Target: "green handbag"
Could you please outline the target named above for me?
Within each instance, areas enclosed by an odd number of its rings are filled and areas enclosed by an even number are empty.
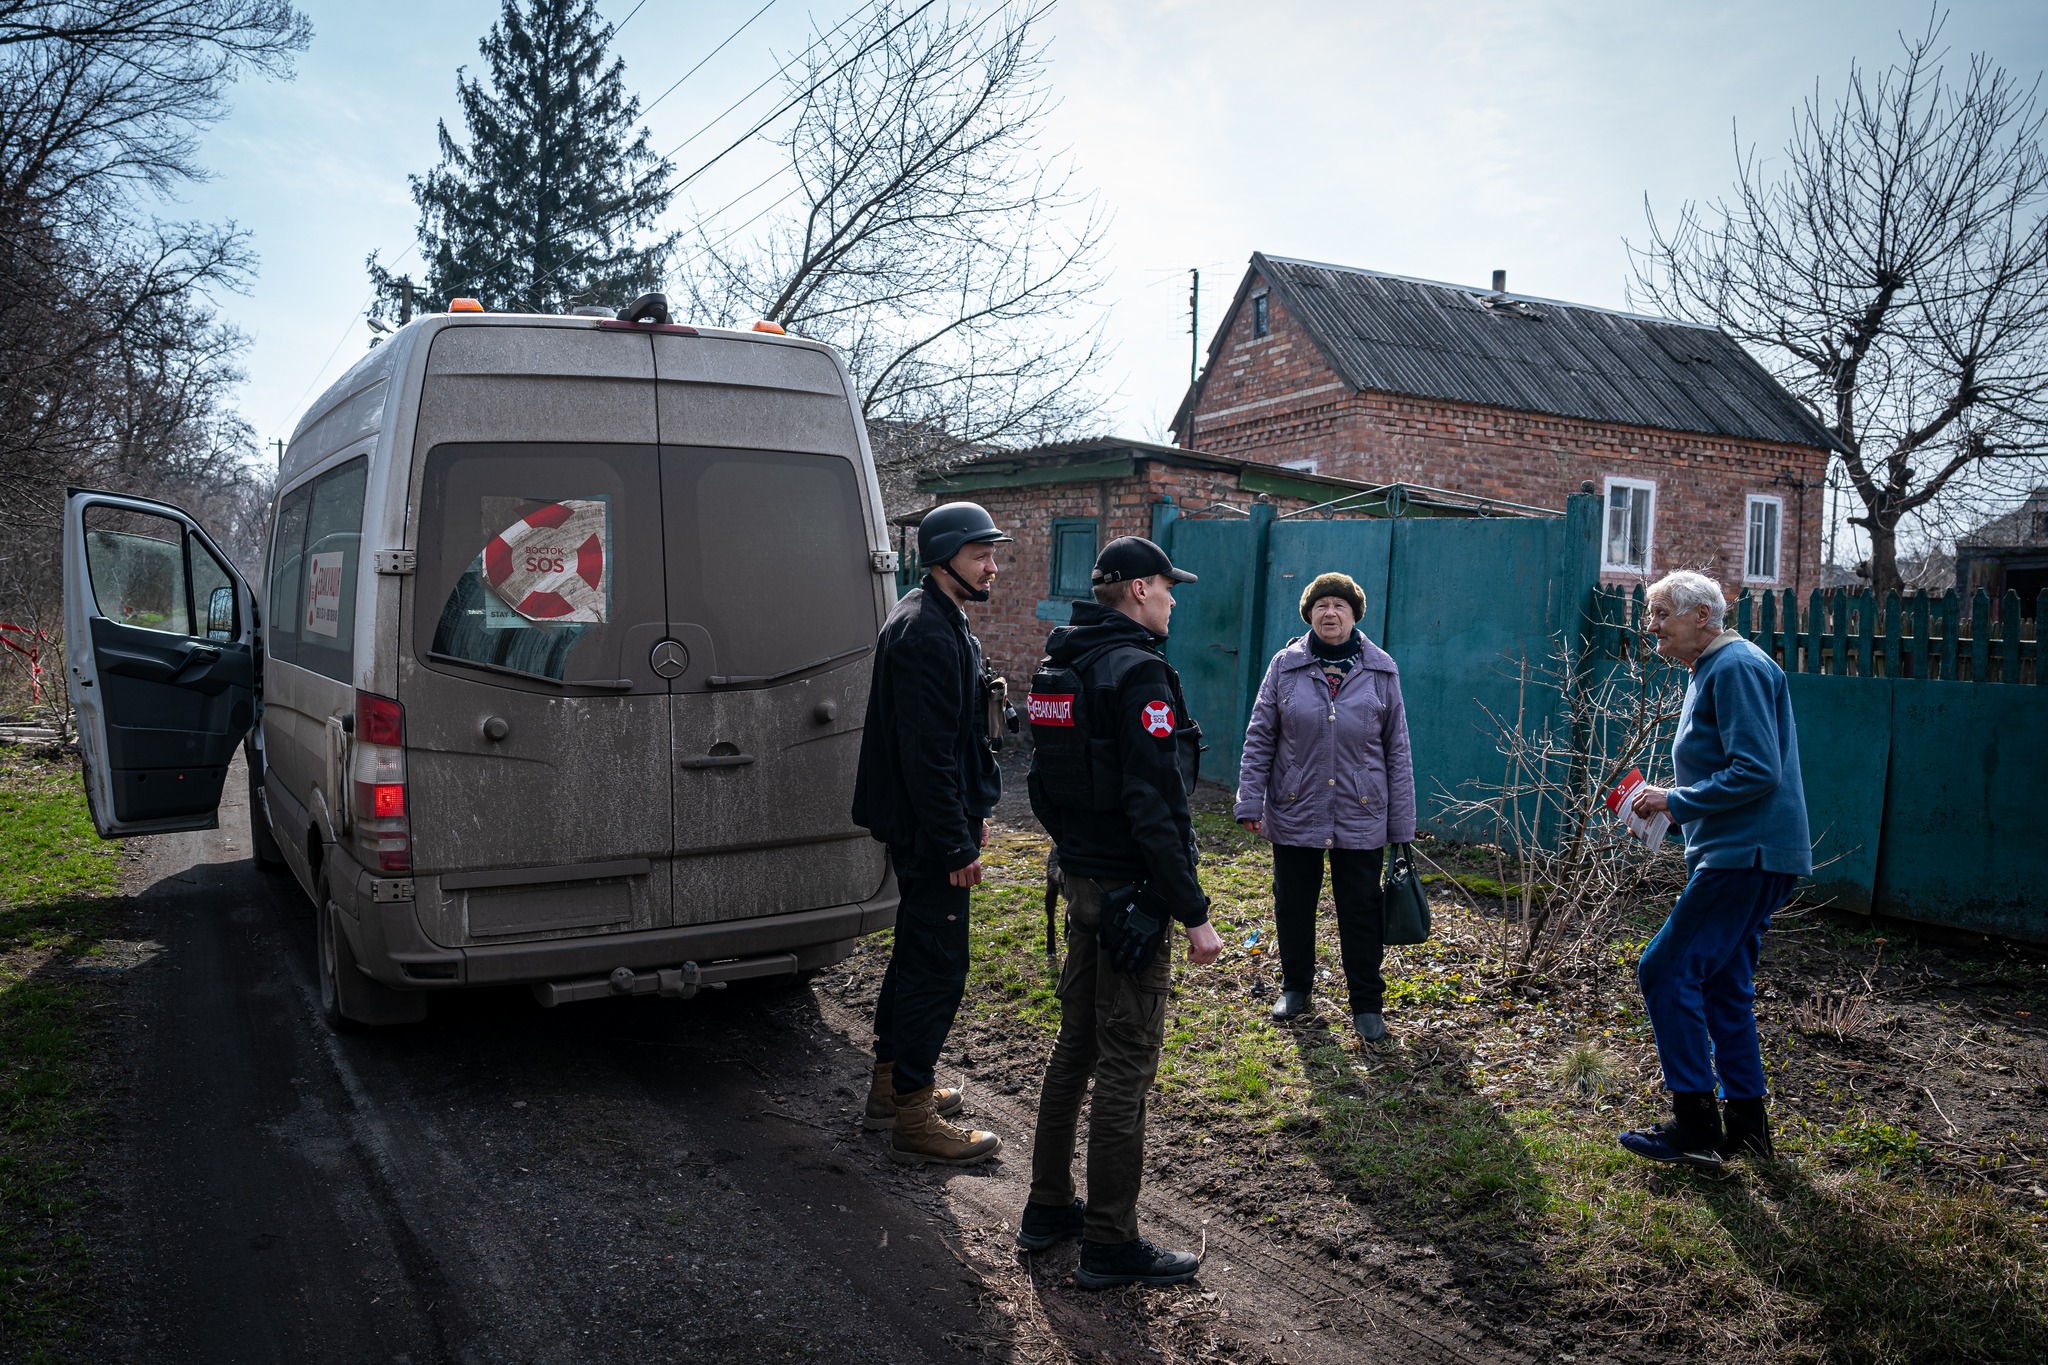
[[[1383,890],[1383,916],[1382,943],[1390,945],[1420,944],[1431,937],[1431,908],[1425,889],[1415,871],[1409,843],[1389,846]]]

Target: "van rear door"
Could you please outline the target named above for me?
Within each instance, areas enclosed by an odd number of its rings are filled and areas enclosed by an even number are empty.
[[[64,534],[64,607],[68,690],[76,713],[89,805],[96,829],[104,837],[214,828],[228,764],[255,717],[253,614],[249,588],[195,521],[175,506],[134,497],[70,488],[66,498]]]
[[[415,877],[422,923],[433,940],[448,945],[658,927],[670,923],[672,834],[669,680],[654,670],[653,649],[667,634],[663,532],[650,347],[647,337],[615,331],[494,325],[448,328],[433,339],[415,439],[418,554],[398,693],[405,712]]]
[[[662,441],[661,469],[671,635],[686,655],[674,689],[675,924],[721,921],[855,903],[875,895],[885,877],[883,851],[849,814],[880,601],[870,557],[870,488],[852,412],[835,363],[820,351],[766,342],[656,335]]]

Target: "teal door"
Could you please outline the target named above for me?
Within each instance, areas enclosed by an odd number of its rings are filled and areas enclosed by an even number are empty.
[[[1165,655],[1181,677],[1187,707],[1203,730],[1206,747],[1200,769],[1204,778],[1234,784],[1242,735],[1238,683],[1242,614],[1248,563],[1249,528],[1244,522],[1181,519],[1172,523],[1166,548],[1176,564],[1198,575],[1199,581],[1175,589],[1176,604]]]

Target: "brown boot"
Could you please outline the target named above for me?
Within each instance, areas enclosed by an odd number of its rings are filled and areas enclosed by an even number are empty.
[[[891,1159],[904,1164],[923,1164],[929,1162],[951,1165],[974,1164],[994,1156],[1001,1148],[1001,1139],[989,1131],[960,1129],[938,1116],[933,1107],[933,1087],[927,1086],[916,1091],[892,1096],[895,1114],[890,1150]]]
[[[881,1131],[893,1128],[895,1124],[895,1110],[892,1079],[893,1063],[877,1063],[873,1069],[862,1124],[867,1131]],[[935,1087],[933,1091],[933,1108],[938,1115],[945,1115],[957,1111],[963,1102],[961,1091],[953,1088]]]

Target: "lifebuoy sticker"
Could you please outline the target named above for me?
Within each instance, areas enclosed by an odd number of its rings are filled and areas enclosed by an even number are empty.
[[[1170,739],[1174,731],[1174,714],[1170,705],[1164,701],[1154,701],[1145,705],[1141,713],[1141,724],[1146,733],[1155,738]]]
[[[567,499],[528,507],[520,518],[496,534],[486,545],[481,557],[482,578],[495,597],[524,620],[544,624],[603,624],[607,618],[609,557],[608,502],[594,499]]]

